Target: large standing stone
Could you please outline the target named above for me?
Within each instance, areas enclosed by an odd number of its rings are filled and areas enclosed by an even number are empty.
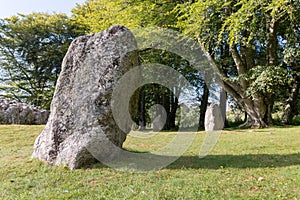
[[[134,37],[130,31],[124,27],[120,26],[114,26],[103,32],[91,35],[79,37],[73,41],[64,59],[62,66],[62,70],[57,83],[56,89],[51,106],[51,113],[47,125],[35,142],[33,156],[41,160],[57,165],[67,165],[70,169],[79,168],[96,160],[89,150],[96,151],[106,157],[114,156],[114,148],[111,148],[111,143],[121,148],[126,136],[126,132],[129,132],[131,127],[129,118],[126,131],[122,131],[116,123],[112,115],[111,104],[112,93],[120,77],[133,67],[138,64],[138,57],[136,51],[131,51],[136,49],[136,42]]]

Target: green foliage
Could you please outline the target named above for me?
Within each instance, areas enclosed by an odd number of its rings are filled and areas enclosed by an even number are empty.
[[[300,116],[298,115],[296,116],[294,116],[292,121],[292,125],[294,125],[299,126],[300,124]]]
[[[81,5],[77,5],[77,7],[72,10],[73,15],[73,19],[76,23],[80,25],[89,33],[93,33],[105,30],[106,29],[113,25],[118,24],[125,26],[130,29],[152,26],[171,27],[175,25],[176,18],[169,12],[176,6],[176,2],[169,0],[150,0],[146,1],[138,0],[115,0],[111,1],[107,0],[89,0]]]
[[[290,2],[290,0],[282,0],[278,1],[266,0],[243,0],[236,3],[233,1],[226,3],[229,5],[231,4],[232,7],[223,6],[223,9],[229,9],[228,12],[233,12],[230,10],[237,10],[232,14],[228,15],[222,26],[222,30],[219,35],[219,39],[222,40],[224,33],[228,33],[228,38],[230,45],[242,43],[247,44],[256,39],[261,40],[267,36],[266,34],[265,25],[263,24],[264,20],[267,24],[272,22],[267,18],[270,17],[275,21],[280,21],[284,17],[290,17],[290,19],[294,20],[293,16],[297,11],[295,7]],[[241,36],[241,31],[245,31],[250,33],[245,35]]]
[[[196,0],[180,4],[173,10],[178,19],[177,26],[183,33],[192,37],[196,38],[209,54],[218,66],[227,91],[244,110],[249,114],[254,110],[257,116],[263,116],[262,119],[252,119],[257,117],[249,115],[253,121],[264,121],[258,126],[262,127],[272,121],[270,118],[272,108],[266,109],[269,105],[273,105],[274,97],[283,91],[290,88],[291,80],[290,70],[299,69],[299,50],[300,28],[299,23],[300,19],[299,4],[298,0],[243,0],[239,1],[227,0]],[[263,102],[263,99],[268,99],[270,102]],[[260,105],[253,108],[250,107],[255,104]],[[256,98],[247,99],[255,96]]]
[[[275,22],[283,22],[279,24],[283,28],[279,32],[283,35],[289,33],[289,37],[284,37],[287,41],[294,40],[299,40],[299,21],[300,17],[299,13],[299,4],[293,0],[249,0],[236,1],[230,0],[212,0],[210,1],[199,0],[195,1],[189,1],[183,4],[179,4],[173,11],[176,15],[178,19],[176,27],[186,34],[194,37],[199,40],[208,49],[210,44],[215,52],[220,48],[219,45],[229,44],[230,46],[237,45],[253,46],[255,43],[266,44],[266,40],[269,35],[267,28],[268,28],[271,19]],[[285,29],[291,28],[294,33],[293,35]],[[266,47],[260,46],[260,49]]]
[[[54,14],[34,13],[27,15],[19,15],[0,20],[0,34],[1,80],[0,89],[7,96],[38,106],[45,108],[49,108],[57,78],[60,72],[63,58],[73,38],[78,34],[76,26],[72,22],[65,14]]]
[[[247,80],[251,83],[248,88],[247,90],[247,94],[253,97],[254,97],[259,94],[267,95],[268,94],[275,94],[276,90],[279,88],[284,86],[288,84],[291,78],[289,72],[284,68],[277,66],[255,66],[257,67],[251,69],[247,74],[243,74],[239,76],[239,78]]]
[[[123,12],[125,7],[127,6],[123,4],[120,4],[121,0],[117,0],[109,1],[106,0],[102,1],[92,0],[90,0],[85,3],[81,5],[77,5],[72,11],[73,15],[72,17],[74,21],[76,21],[77,24],[81,25],[84,30],[88,33],[93,33],[102,31],[109,28],[111,26],[115,24],[118,19],[120,19],[120,15],[125,16]],[[128,17],[121,17],[124,19],[128,19]],[[130,24],[130,22],[127,23]]]
[[[228,126],[232,128],[237,127],[242,124],[243,124],[244,120],[245,122],[244,116],[245,118],[245,114],[242,110],[238,109],[232,109],[226,112],[226,118]]]

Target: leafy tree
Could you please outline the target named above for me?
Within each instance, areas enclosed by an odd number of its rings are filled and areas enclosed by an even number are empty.
[[[72,11],[73,15],[73,19],[84,29],[89,33],[93,33],[105,30],[106,29],[113,25],[118,24],[125,26],[130,29],[144,27],[152,26],[156,26],[174,28],[177,20],[175,14],[171,13],[171,12],[179,2],[171,0],[149,0],[145,1],[141,0],[115,0],[111,1],[107,0],[88,0],[84,4],[76,6]]]
[[[0,90],[5,95],[19,100],[28,103],[48,109],[52,98],[56,81],[61,70],[61,63],[72,39],[79,34],[78,29],[66,15],[62,14],[54,14],[35,13],[27,15],[21,14],[0,20],[0,51],[1,79]]]
[[[164,27],[175,29],[176,22],[177,20],[175,14],[171,12],[179,2],[171,0],[150,0],[146,1],[136,0],[117,0],[113,1],[101,0],[88,0],[85,4],[77,6],[73,11],[73,19],[85,29],[89,33],[93,33],[101,31],[115,24],[121,24],[131,29],[138,28],[155,26]],[[146,113],[154,104],[159,104],[163,105],[166,111],[167,117],[166,123],[164,129],[172,129],[176,128],[176,114],[179,107],[177,96],[179,96],[182,88],[176,87],[171,91],[164,87],[155,84],[153,85],[147,85],[140,88],[140,101],[139,103],[140,115],[137,120],[140,126],[142,127],[146,125],[146,120],[150,120]],[[184,60],[177,55],[175,55],[170,52],[166,52],[156,49],[142,49],[140,52],[140,56],[141,64],[152,63],[160,63],[174,68],[182,74],[192,83],[195,88],[202,89],[203,84],[196,69],[191,66]],[[207,106],[208,97],[203,102],[206,106],[202,106],[202,118]],[[198,101],[202,101],[200,97]],[[198,95],[202,94],[200,91]],[[204,118],[202,120],[204,125]]]
[[[160,104],[165,108],[166,114],[166,123],[164,129],[167,130],[172,129],[176,129],[178,125],[178,121],[176,117],[177,112],[180,107],[178,96],[182,95],[187,86],[183,86],[181,83],[183,78],[187,79],[190,83],[193,88],[188,89],[196,89],[200,91],[201,88],[199,83],[203,84],[203,78],[197,69],[193,66],[187,61],[178,55],[174,53],[155,49],[150,49],[140,52],[140,57],[143,64],[159,63],[167,66],[171,67],[179,72],[182,76],[177,81],[177,77],[175,77],[178,84],[173,86],[172,90],[169,89],[160,85],[154,84],[147,85],[142,88],[144,95],[145,110],[149,110],[152,105],[156,104]],[[151,68],[146,68],[144,72],[145,75],[150,74],[155,74]],[[199,92],[195,100],[201,101],[202,92]],[[167,83],[171,81],[169,77],[165,79],[165,85],[169,85]],[[160,110],[155,115],[161,115]],[[157,76],[161,76],[161,74],[157,74]]]
[[[208,55],[217,65],[220,71],[220,75],[224,83],[225,89],[228,93],[238,104],[242,108],[247,112],[248,116],[245,126],[260,127],[265,127],[273,122],[272,117],[272,110],[278,87],[285,87],[287,82],[290,66],[283,62],[283,58],[287,47],[280,48],[280,44],[284,41],[292,45],[294,41],[299,41],[299,2],[292,0],[244,0],[240,1],[228,0],[213,0],[209,1],[201,0],[198,0],[178,5],[174,11],[180,20],[177,26],[183,32],[196,38],[208,53]],[[294,32],[294,34],[285,35],[289,32]],[[299,44],[294,46],[299,49]],[[288,30],[291,26],[293,30]]]

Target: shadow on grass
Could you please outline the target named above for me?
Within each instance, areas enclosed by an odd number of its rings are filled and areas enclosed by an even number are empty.
[[[297,165],[300,165],[300,153],[295,154],[288,154],[284,155],[278,154],[257,154],[235,155],[209,155],[201,159],[197,156],[183,156],[165,168],[168,169],[181,169],[185,168],[192,169],[209,169],[232,168],[272,168],[285,167]],[[104,168],[110,168],[100,163],[95,163],[83,168],[95,169]],[[159,159],[165,160],[171,158],[162,156]]]
[[[271,168],[284,167],[296,165],[300,165],[300,153],[296,154],[289,154],[285,155],[275,154],[257,154],[235,155],[209,155],[202,159],[199,159],[198,156],[183,156],[173,163],[166,168],[170,169],[186,168],[201,169],[199,168],[208,169],[217,169],[222,167],[237,168]]]
[[[281,124],[283,125],[273,125],[266,128],[259,129],[255,128],[246,128],[234,127],[230,127],[224,128],[224,131],[232,131],[243,132],[248,131],[252,132],[250,131],[257,132],[266,132],[270,131],[267,129],[278,128],[284,129],[289,128],[299,128],[300,125],[285,125]]]

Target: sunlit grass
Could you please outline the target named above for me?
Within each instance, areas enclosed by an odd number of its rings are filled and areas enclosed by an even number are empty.
[[[74,170],[69,170],[63,167],[54,167],[30,158],[34,141],[44,126],[0,126],[0,199],[300,199],[300,127],[274,128],[254,130],[241,130],[223,131],[218,143],[210,154],[202,160],[198,158],[200,147],[205,135],[205,132],[199,132],[191,146],[182,157],[166,168],[161,170],[147,173],[124,172],[116,171],[100,164],[93,165],[86,169]],[[141,152],[151,152],[168,143],[174,136],[176,132],[168,133],[164,132],[148,138],[129,136],[124,145],[125,149]]]

